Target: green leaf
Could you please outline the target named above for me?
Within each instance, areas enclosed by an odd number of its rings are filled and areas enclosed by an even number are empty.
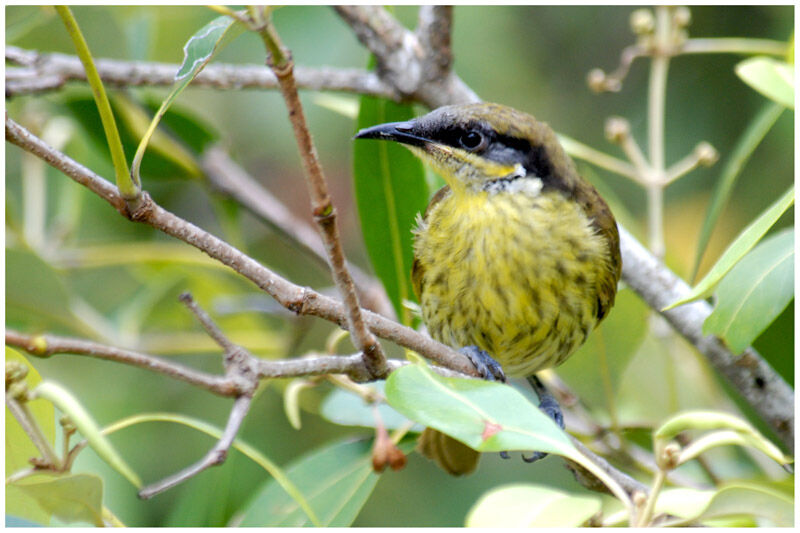
[[[591,334],[584,345],[569,358],[558,370],[558,375],[568,383],[587,406],[596,414],[603,410],[612,414],[612,419],[616,419],[614,398],[618,390],[625,370],[644,339],[648,324],[648,307],[631,289],[622,289],[617,294],[615,304],[609,315]]]
[[[321,405],[320,414],[326,419],[336,424],[348,426],[375,427],[375,419],[373,411],[373,406],[367,403],[360,397],[354,393],[338,387],[325,397]],[[391,430],[399,428],[409,423],[409,419],[399,413],[386,403],[380,402],[377,408],[385,428]],[[366,385],[372,387],[381,395],[385,395],[385,381],[376,381]],[[422,426],[416,424],[413,431],[422,431]]]
[[[794,202],[794,185],[786,193],[769,207],[754,221],[746,227],[728,247],[705,277],[691,290],[689,295],[665,307],[662,312],[693,301],[708,296],[720,281],[743,256],[749,252],[767,231]]]
[[[424,211],[429,193],[422,163],[406,149],[396,143],[371,140],[355,140],[354,145],[354,185],[360,223],[365,243],[373,268],[383,284],[401,322],[410,326],[412,319],[411,313],[402,304],[403,300],[416,300],[411,285],[410,276],[413,259],[413,239],[412,232],[417,214]],[[404,121],[414,117],[413,106],[401,105],[387,100],[363,96],[361,100],[357,124],[359,129],[387,122]]]
[[[763,107],[739,139],[724,167],[717,182],[709,209],[698,239],[697,250],[691,276],[692,281],[694,281],[710,237],[718,218],[728,201],[737,177],[755,149],[780,116],[784,109],[781,105],[770,103]]]
[[[240,34],[244,29],[243,25],[234,19],[223,15],[209,22],[189,39],[184,47],[184,60],[176,75],[176,83],[171,91],[162,104],[140,142],[133,160],[130,173],[139,181],[139,170],[143,156],[150,140],[159,122],[170,106],[177,97],[205,66],[219,50]]]
[[[237,438],[232,442],[232,447],[241,452],[269,473],[286,494],[293,499],[306,515],[312,524],[318,525],[319,521],[304,496],[281,469],[255,448]],[[109,434],[119,430],[139,423],[156,421],[182,424],[207,434],[218,440],[223,435],[221,430],[200,420],[194,418],[172,413],[146,413],[125,418],[103,429],[103,434]]]
[[[718,491],[683,488],[665,489],[659,496],[656,506],[656,513],[665,513],[682,518],[680,522],[670,522],[673,526],[727,517],[748,516],[758,516],[768,519],[776,527],[789,527],[793,525],[794,515],[794,504],[792,498],[770,487],[753,483],[735,482],[724,485]]]
[[[735,66],[736,73],[742,80],[764,96],[790,109],[794,109],[794,68],[791,64],[768,57],[760,56],[746,59]]]
[[[473,379],[451,378],[439,376],[421,364],[411,364],[392,372],[386,383],[386,396],[391,406],[409,418],[447,434],[478,451],[495,452],[506,450],[534,450],[561,455],[572,458],[578,453],[562,430],[518,391],[509,385]]]
[[[46,512],[67,523],[80,522],[87,522],[99,527],[103,527],[102,512],[102,481],[100,477],[88,474],[67,474],[56,477],[52,477],[42,480],[42,476],[26,478],[12,484],[20,491],[35,499],[39,506]]]
[[[308,498],[309,502],[319,517],[319,526],[346,527],[351,525],[376,485],[378,477],[372,470],[371,458],[372,440],[346,440],[334,443],[305,455],[291,463],[287,469],[287,475]],[[281,526],[296,527],[311,525],[296,503],[274,482],[270,481],[261,488],[244,508],[244,516],[238,525],[246,527],[277,527]]]
[[[41,456],[38,450],[6,406],[5,421],[5,471],[7,477],[17,472],[32,467],[28,459]],[[43,525],[48,525],[50,520],[50,514],[41,509],[26,493],[10,489],[6,491],[5,509],[6,513],[13,514]],[[51,444],[55,442],[55,411],[51,402],[41,401],[31,401],[27,403],[29,410],[37,422],[44,436]],[[15,361],[23,364],[29,369],[25,380],[30,391],[41,382],[41,377],[35,368],[29,364],[25,356],[13,349],[5,347],[5,362]]]
[[[49,381],[43,381],[34,391],[34,397],[48,399],[65,414],[69,416],[72,421],[90,445],[101,458],[121,474],[137,488],[141,487],[141,481],[139,477],[127,464],[108,440],[102,433],[92,417],[70,392],[59,384]]]
[[[764,240],[738,263],[734,267],[720,283],[716,292],[717,298],[716,306],[703,325],[703,334],[714,334],[722,338],[733,353],[740,353],[749,346],[777,317],[794,297],[794,229],[787,229]]]
[[[548,487],[528,484],[515,484],[496,488],[483,495],[471,509],[466,519],[466,527],[504,528],[529,527],[579,527],[601,510],[601,501],[599,497],[591,496],[579,496]]]
[[[653,435],[655,453],[656,457],[660,457],[666,444],[680,433],[687,430],[719,430],[735,432],[743,437],[741,443],[727,437],[722,439],[713,438],[701,443],[700,438],[687,447],[684,452],[693,446],[697,448],[686,453],[687,460],[716,445],[735,443],[740,444],[744,443],[761,451],[780,464],[787,464],[793,460],[789,457],[785,456],[778,448],[763,436],[747,422],[733,415],[726,413],[710,411],[687,411],[674,416],[662,424]]]

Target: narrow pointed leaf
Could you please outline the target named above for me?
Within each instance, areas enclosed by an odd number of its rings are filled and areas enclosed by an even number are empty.
[[[333,443],[303,456],[290,464],[286,471],[287,475],[307,497],[319,518],[319,526],[350,527],[377,483],[378,477],[372,470],[371,458],[372,440],[346,440]],[[244,516],[237,525],[248,527],[276,527],[281,526],[298,527],[311,525],[296,503],[275,483],[271,481],[264,485],[244,508]],[[410,451],[410,444],[400,446],[406,452]]]
[[[724,340],[733,353],[740,353],[752,343],[777,317],[786,307],[794,297],[794,231],[790,229],[781,232],[763,241],[739,262],[720,283],[717,289],[717,304],[702,326],[704,334],[715,334]]]
[[[376,140],[354,140],[354,160],[353,164],[356,200],[363,237],[373,268],[383,284],[398,316],[403,324],[410,325],[412,318],[410,313],[402,304],[403,300],[415,300],[410,280],[413,257],[413,239],[412,232],[417,214],[424,211],[428,198],[428,189],[422,163],[406,149],[396,143]],[[413,106],[397,104],[388,100],[363,96],[361,100],[357,124],[359,129],[387,122],[408,120],[414,116]]]
[[[131,172],[137,182],[139,181],[139,171],[142,159],[149,142],[159,122],[170,106],[177,97],[205,66],[212,58],[215,53],[241,33],[244,29],[241,23],[227,16],[220,16],[210,22],[191,37],[184,47],[184,60],[176,75],[176,84],[159,109],[141,140],[132,163]]]
[[[794,67],[788,63],[769,57],[758,56],[747,59],[737,64],[735,68],[736,73],[742,80],[764,96],[790,109],[794,109]]]
[[[729,198],[741,170],[747,162],[755,149],[783,112],[783,106],[775,103],[770,103],[762,108],[739,139],[724,167],[717,182],[708,211],[699,235],[696,254],[691,276],[691,281],[695,279],[707,245],[715,225]]]
[[[590,518],[601,510],[601,501],[599,497],[572,494],[548,487],[528,484],[500,486],[484,494],[469,512],[466,521],[466,527],[502,528],[531,527],[578,527],[586,523]]]
[[[739,235],[728,247],[709,272],[692,290],[689,295],[667,306],[664,310],[668,310],[692,301],[706,297],[711,294],[720,281],[744,255],[752,249],[761,238],[794,202],[794,185],[786,193],[769,207],[754,221],[743,230]]]
[[[79,432],[86,438],[90,445],[101,458],[126,478],[137,488],[141,487],[141,481],[138,475],[134,472],[102,433],[94,420],[88,412],[68,390],[56,383],[49,381],[44,381],[34,391],[34,396],[49,400],[73,421]]]

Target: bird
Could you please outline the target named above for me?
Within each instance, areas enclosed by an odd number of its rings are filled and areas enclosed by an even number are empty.
[[[399,142],[439,174],[447,184],[433,195],[423,215],[418,216],[414,233],[414,257],[411,278],[426,328],[433,338],[465,354],[484,378],[503,382],[507,377],[526,377],[539,395],[540,407],[563,428],[563,418],[557,402],[536,377],[536,372],[559,365],[580,347],[613,306],[622,266],[617,225],[612,212],[595,188],[580,176],[551,127],[524,112],[498,103],[473,103],[439,107],[425,115],[406,121],[381,124],[358,131],[355,138]],[[477,468],[479,453],[445,434],[427,427],[420,437],[418,449],[452,475],[463,475]],[[546,455],[538,452],[526,460],[530,462]]]

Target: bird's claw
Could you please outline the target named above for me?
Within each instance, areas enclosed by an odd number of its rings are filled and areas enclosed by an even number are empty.
[[[482,378],[491,381],[506,382],[506,376],[500,364],[485,351],[473,345],[460,348],[459,352],[467,357],[472,363]]]

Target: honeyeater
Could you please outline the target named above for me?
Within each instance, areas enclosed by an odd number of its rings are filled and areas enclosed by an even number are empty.
[[[382,124],[359,131],[355,138],[391,140],[403,144],[440,174],[447,184],[434,195],[415,230],[414,262],[411,277],[427,330],[433,338],[463,352],[486,378],[504,379],[503,371],[511,377],[528,377],[545,403],[535,372],[561,364],[580,346],[613,305],[621,269],[618,228],[609,207],[590,184],[581,178],[550,127],[527,114],[499,104],[481,103],[442,107],[411,121]],[[453,475],[473,471],[480,455],[457,440],[427,428],[420,439],[420,450]]]

